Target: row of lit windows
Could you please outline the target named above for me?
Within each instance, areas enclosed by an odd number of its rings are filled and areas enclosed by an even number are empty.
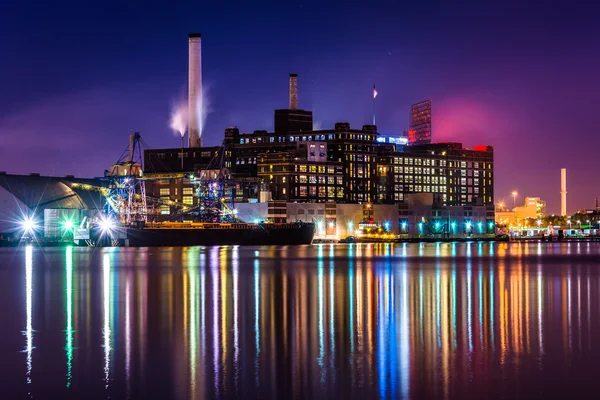
[[[314,140],[327,140],[344,139],[372,141],[374,136],[367,134],[345,134],[328,134],[326,139],[326,135],[315,135]],[[312,141],[314,136],[310,135],[308,136],[277,136],[279,137],[271,136],[268,137],[268,142],[271,143],[277,142],[279,143],[286,142]],[[261,143],[266,143],[266,137],[253,137],[249,138],[240,138],[240,144]]]
[[[173,188],[173,193],[171,193],[171,189],[167,187],[168,188],[160,188],[159,192],[160,196],[169,196],[172,194],[175,196],[179,195],[178,194],[178,188]],[[193,195],[193,188],[191,187],[185,187],[184,186],[182,195]]]
[[[303,165],[296,165],[295,167],[295,171],[298,172],[302,172],[307,173],[305,172],[324,174],[324,173],[331,174],[335,174],[335,167],[331,166],[327,166],[327,167],[323,165],[316,166],[318,165],[309,165],[311,166]]]
[[[311,176],[304,175],[300,175],[295,177],[295,181],[299,183],[312,183],[327,184],[331,185],[335,184],[342,185],[343,183],[343,176],[321,176],[309,175]],[[284,181],[281,183],[285,183],[285,179]]]
[[[396,165],[412,165],[435,166],[469,169],[492,169],[492,163],[464,161],[450,161],[426,158],[414,157],[394,157],[392,162]]]
[[[323,198],[344,198],[344,193],[343,188],[339,187],[328,187],[320,186],[322,187],[312,186],[300,186],[295,188],[296,196],[303,197],[309,197],[314,198],[318,197]]]
[[[439,166],[446,167],[446,160],[440,160],[425,158],[414,158],[394,157],[393,161],[395,165],[400,165],[404,164],[409,165],[416,165],[435,166]]]
[[[442,176],[443,177],[433,176],[423,176],[405,175],[407,176],[401,175],[395,175],[394,180],[395,182],[420,183],[447,184],[447,178]]]
[[[470,178],[460,178],[460,180],[451,178],[449,180],[449,184],[453,185],[468,186],[473,186],[471,185],[479,186],[480,184],[484,186],[488,185],[488,186],[492,184],[492,181],[490,180],[476,178],[472,179]]]
[[[359,193],[357,194],[353,194],[351,197],[353,201],[368,201],[369,199],[369,198],[368,194]]]
[[[466,186],[479,186],[480,184],[485,185],[491,185],[491,180],[482,179],[476,178],[464,178],[456,179],[443,177],[433,176],[407,175],[394,175],[394,182],[399,183],[421,183],[446,184]]]
[[[481,198],[484,203],[486,198],[484,195],[483,197],[470,195],[462,194],[460,196],[452,196],[452,194],[449,198],[449,201],[452,202],[454,201],[464,203],[464,202],[471,203],[472,203],[474,199],[479,198]],[[488,203],[492,203],[492,197],[488,195],[487,199]]]
[[[394,166],[393,170],[395,174],[396,173],[416,174],[423,175],[446,175],[446,169],[431,168]],[[492,178],[492,172],[489,172],[477,170],[449,170],[449,176],[466,176],[470,177],[472,176],[477,177],[481,176]],[[385,174],[388,168],[384,167],[379,167],[380,174]]]
[[[374,162],[375,160],[375,156],[364,155],[360,154],[349,154],[345,156],[347,162],[348,161],[353,161],[364,162],[368,163],[372,161]]]
[[[427,185],[400,185],[396,184],[394,187],[394,191],[398,193],[401,192],[414,192],[435,193],[445,193],[447,189],[447,186]]]
[[[406,185],[400,184],[395,184],[393,190],[397,193],[402,192],[437,193],[446,193],[447,190],[450,194],[455,193],[455,189],[451,187],[449,188],[445,185],[427,185],[415,184],[417,185],[410,184]],[[461,187],[459,192],[463,194],[482,194],[486,195],[486,189],[481,190],[479,187]],[[384,188],[380,187],[380,191],[384,191]]]

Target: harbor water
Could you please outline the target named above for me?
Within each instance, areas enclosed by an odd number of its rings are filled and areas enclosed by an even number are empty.
[[[25,247],[0,249],[0,378],[0,399],[36,398],[185,399],[224,398],[359,398],[588,398],[600,380],[600,261],[600,243],[490,243],[318,244],[299,246],[240,246],[132,248],[49,248]]]

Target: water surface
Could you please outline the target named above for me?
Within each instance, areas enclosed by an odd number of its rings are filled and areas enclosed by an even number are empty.
[[[195,399],[210,398],[491,398],[594,397],[600,376],[600,243],[446,243],[432,244],[348,244],[277,247],[248,247],[132,248],[0,249],[0,398],[131,398]]]

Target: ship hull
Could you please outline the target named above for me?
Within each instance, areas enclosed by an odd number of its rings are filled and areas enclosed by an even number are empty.
[[[160,228],[147,227],[143,228],[127,228],[128,245],[134,247],[173,246],[218,245],[289,245],[310,244],[314,238],[315,225],[311,223],[301,224],[233,224],[225,226],[217,224],[212,224],[199,228],[178,228],[174,227]]]

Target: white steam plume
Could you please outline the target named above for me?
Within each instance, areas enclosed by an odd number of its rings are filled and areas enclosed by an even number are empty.
[[[180,100],[172,105],[171,110],[171,114],[169,126],[173,130],[174,134],[179,134],[182,138],[185,134],[188,122],[188,111],[187,102]]]

